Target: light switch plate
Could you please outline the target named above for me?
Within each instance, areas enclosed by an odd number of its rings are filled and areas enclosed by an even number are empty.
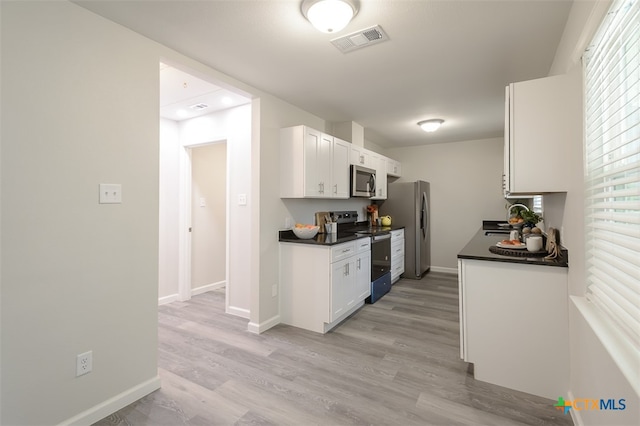
[[[246,194],[239,194],[238,197],[238,204],[241,205],[247,205],[247,198]]]
[[[99,184],[99,204],[117,204],[122,203],[122,184]]]

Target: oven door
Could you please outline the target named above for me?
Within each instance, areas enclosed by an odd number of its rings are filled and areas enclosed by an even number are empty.
[[[377,235],[372,237],[371,248],[371,266],[372,264],[371,279],[372,282],[391,271],[391,234],[384,234],[382,235]]]

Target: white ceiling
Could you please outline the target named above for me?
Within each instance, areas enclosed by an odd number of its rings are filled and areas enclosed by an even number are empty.
[[[365,127],[365,138],[384,147],[410,146],[502,136],[504,123],[504,86],[512,82],[544,77],[548,74],[572,4],[572,0],[361,0],[358,14],[344,30],[335,34],[324,34],[314,29],[300,13],[301,0],[175,0],[171,1],[119,0],[76,0],[77,4],[163,44],[253,87],[270,93],[330,122],[354,121]],[[379,24],[391,40],[344,54],[331,44],[330,40]],[[443,118],[446,122],[437,133],[423,133],[415,123],[427,118]]]
[[[171,120],[180,121],[249,103],[250,99],[198,78],[174,67],[161,63],[160,68],[160,116]]]

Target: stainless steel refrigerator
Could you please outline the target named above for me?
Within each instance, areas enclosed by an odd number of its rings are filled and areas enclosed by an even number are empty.
[[[405,267],[404,278],[419,279],[429,270],[431,265],[430,222],[430,183],[423,181],[415,182],[397,182],[389,184],[387,199],[379,207],[380,215],[389,215],[392,219],[392,226],[405,226]]]

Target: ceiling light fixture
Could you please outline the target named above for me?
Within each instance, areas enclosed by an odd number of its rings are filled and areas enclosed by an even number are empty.
[[[328,33],[333,33],[342,30],[351,20],[357,13],[358,9],[355,0],[304,0],[301,6],[302,14],[311,22],[314,27],[323,32]]]
[[[422,129],[423,131],[428,132],[433,132],[439,129],[440,127],[444,122],[444,120],[440,119],[431,119],[427,120],[424,120],[417,123]]]

